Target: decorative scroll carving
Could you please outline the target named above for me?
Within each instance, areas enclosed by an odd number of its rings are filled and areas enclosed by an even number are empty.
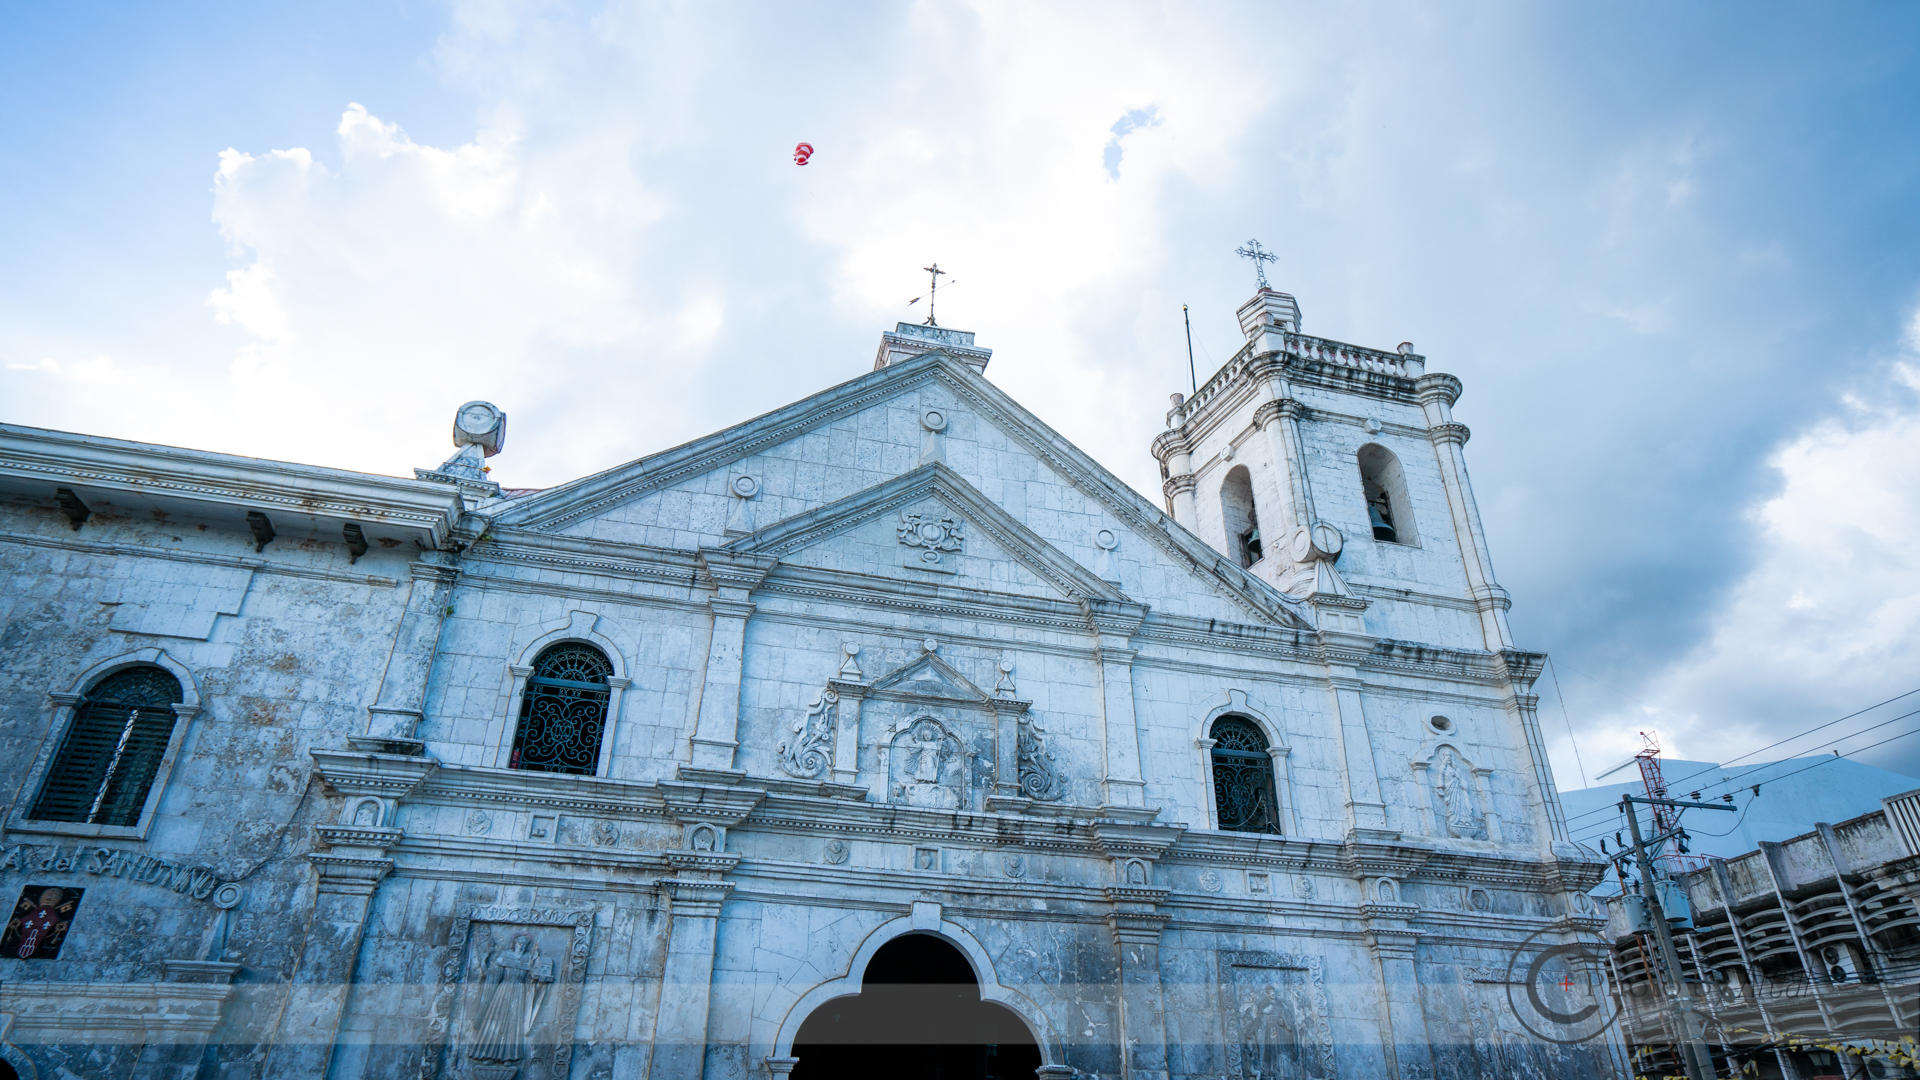
[[[436,1080],[444,1062],[455,1075],[509,1075],[524,1080],[562,1080],[570,1071],[576,1018],[590,949],[593,912],[556,909],[523,909],[465,904],[456,910],[441,968],[419,1072],[421,1080]],[[456,1048],[447,1050],[450,1029]]]
[[[903,553],[905,565],[951,573],[957,570],[949,556],[960,554],[965,546],[959,519],[929,514],[912,514],[902,511],[897,531],[899,543],[911,550]]]
[[[1018,723],[1017,762],[1018,784],[1023,796],[1038,801],[1057,801],[1066,794],[1068,780],[1057,767],[1043,740],[1043,733],[1033,721],[1022,716]]]
[[[1262,952],[1225,952],[1221,953],[1222,998],[1226,1007],[1228,1075],[1241,1080],[1334,1080],[1333,1046],[1329,1018],[1331,1010],[1320,957]]]
[[[792,725],[793,737],[777,746],[778,764],[785,773],[800,778],[818,778],[832,763],[832,748],[839,698],[838,693],[830,688],[823,691],[800,719]]]

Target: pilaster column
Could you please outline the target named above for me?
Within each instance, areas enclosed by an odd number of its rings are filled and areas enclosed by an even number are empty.
[[[834,754],[829,775],[834,783],[852,785],[858,780],[858,752],[861,717],[864,698],[870,688],[863,682],[838,678],[829,680],[828,688],[840,697],[835,717]]]
[[[352,987],[365,924],[375,890],[394,867],[386,852],[400,840],[403,832],[395,827],[321,827],[316,831],[331,850],[307,855],[318,876],[314,908],[299,961],[287,988],[288,997],[264,1072],[266,1077],[296,1080],[325,1076]]]
[[[1160,940],[1168,917],[1157,912],[1157,904],[1164,901],[1169,890],[1127,886],[1108,886],[1105,891],[1115,908],[1106,917],[1118,954],[1122,1076],[1128,1080],[1166,1080],[1169,1070],[1159,952]]]
[[[1565,814],[1559,798],[1537,716],[1538,696],[1531,692],[1531,687],[1544,668],[1545,654],[1530,653],[1509,649],[1497,654],[1496,662],[1507,683],[1507,695],[1503,704],[1510,718],[1520,730],[1531,768],[1530,779],[1552,842],[1568,842],[1569,834]]]
[[[1163,494],[1170,503],[1175,521],[1191,531],[1198,532],[1197,511],[1194,497],[1198,479],[1190,472],[1170,476],[1163,484]]]
[[[1407,924],[1418,912],[1417,906],[1393,903],[1369,903],[1360,907],[1367,929],[1362,933],[1380,970],[1386,1025],[1382,1045],[1388,1056],[1388,1075],[1405,1080],[1427,1080],[1434,1076],[1434,1066],[1414,957],[1418,936]]]
[[[1299,528],[1311,526],[1317,519],[1309,479],[1304,468],[1304,455],[1298,424],[1308,413],[1307,407],[1288,396],[1290,392],[1283,382],[1276,380],[1271,389],[1275,396],[1255,410],[1254,420],[1265,432],[1274,460],[1284,464],[1287,479],[1288,515],[1284,522],[1287,528],[1271,530],[1272,544],[1277,550]]]
[[[438,551],[424,553],[411,565],[408,597],[382,677],[375,703],[368,707],[369,719],[366,735],[348,739],[359,748],[377,752],[420,754],[424,746],[415,736],[424,711],[428,682],[459,568],[453,564],[451,556]]]
[[[1489,551],[1464,461],[1463,447],[1470,435],[1469,428],[1452,420],[1450,409],[1463,389],[1459,380],[1447,374],[1430,374],[1416,380],[1416,388],[1429,428],[1429,438],[1434,446],[1469,587],[1480,615],[1484,641],[1489,652],[1512,648],[1513,641],[1506,613],[1511,604],[1507,592],[1496,583]]]
[[[1081,603],[1095,634],[1103,697],[1105,760],[1104,802],[1110,806],[1133,808],[1145,807],[1144,790],[1131,664],[1136,653],[1129,646],[1131,636],[1144,620],[1147,610],[1145,605],[1087,599]]]
[[[1361,694],[1362,684],[1353,668],[1341,666],[1330,668],[1327,684],[1336,719],[1333,729],[1340,755],[1348,829],[1355,832],[1387,830],[1387,820]]]
[[[1163,491],[1176,521],[1190,530],[1197,531],[1197,518],[1194,497],[1196,482],[1192,469],[1191,450],[1184,428],[1186,417],[1184,395],[1174,394],[1171,399],[1173,406],[1166,418],[1168,429],[1154,440],[1150,451],[1162,463],[1164,476]]]
[[[718,924],[723,905],[734,886],[718,877],[738,861],[738,854],[677,852],[668,855],[679,875],[659,883],[670,902],[669,937],[654,1031],[650,1080],[699,1080],[703,1072],[711,1000],[713,968]]]
[[[395,865],[387,852],[401,841],[404,832],[395,826],[396,807],[436,773],[439,762],[427,757],[317,749],[309,752],[321,780],[346,797],[338,823],[315,829],[326,849],[307,856],[317,875],[314,908],[302,952],[286,988],[287,998],[263,1072],[265,1077],[298,1080],[325,1076],[352,988],[364,929],[376,890]]]
[[[712,616],[712,628],[695,733],[691,738],[693,767],[703,769],[732,769],[735,754],[746,625],[755,607],[748,598],[778,560],[770,556],[738,553],[709,547],[700,551],[701,566],[716,595],[708,601]]]

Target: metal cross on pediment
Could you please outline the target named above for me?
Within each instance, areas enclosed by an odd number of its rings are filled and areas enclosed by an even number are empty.
[[[930,274],[929,315],[925,325],[932,326],[938,326],[935,317],[935,304],[937,299],[938,277],[943,276],[948,272],[940,270],[936,261],[928,267],[922,269]]]
[[[1236,255],[1253,261],[1255,267],[1258,287],[1263,290],[1271,288],[1264,272],[1264,264],[1276,261],[1277,256],[1264,250],[1257,240],[1249,240],[1246,245],[1236,249]]]

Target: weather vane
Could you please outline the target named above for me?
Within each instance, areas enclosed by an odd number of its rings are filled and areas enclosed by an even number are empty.
[[[1257,240],[1249,240],[1247,244],[1236,249],[1236,254],[1253,261],[1255,267],[1258,287],[1263,290],[1271,288],[1264,272],[1264,263],[1276,261],[1276,256],[1264,250]]]
[[[931,326],[938,326],[935,317],[935,302],[937,298],[938,277],[948,273],[939,269],[936,261],[928,267],[922,269],[930,274],[929,309],[929,315],[924,325]]]

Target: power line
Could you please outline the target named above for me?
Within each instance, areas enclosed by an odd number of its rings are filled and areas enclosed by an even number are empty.
[[[1568,729],[1570,741],[1582,779],[1583,788],[1588,786],[1588,782],[1570,718],[1557,676],[1557,671],[1549,654],[1547,662],[1548,669],[1554,683],[1556,694],[1563,712],[1563,719]]]
[[[1684,783],[1692,778],[1737,762],[1799,738],[1872,711],[1883,706],[1920,692],[1920,686],[1909,691],[1837,719],[1796,733],[1766,746],[1694,773],[1671,782],[1670,786]]]
[[[1825,748],[1834,744],[1920,714],[1920,710],[1915,710],[1835,738],[1808,748],[1801,753],[1805,753]],[[1780,762],[1768,762],[1754,765],[1732,776],[1724,777],[1721,780],[1700,786],[1702,791],[1707,791],[1717,784],[1731,783],[1760,770]],[[1766,783],[1774,783],[1783,777],[1774,777],[1761,782]],[[1669,789],[1673,788],[1675,782],[1669,782]],[[1868,748],[1855,749],[1855,753],[1859,752]],[[1794,775],[1793,772],[1783,775]]]
[[[1837,724],[1873,711],[1886,705],[1920,692],[1920,687],[1885,700],[1834,720],[1808,728],[1770,744],[1723,762],[1667,782],[1669,789],[1680,787],[1696,777],[1721,769],[1799,738],[1831,727]],[[1888,721],[1844,735],[1807,749],[1816,750],[1834,743],[1876,729],[1894,721]],[[1594,815],[1608,812],[1616,808],[1610,805],[1577,814],[1567,820],[1569,824]],[[1738,774],[1742,776],[1747,775],[1756,770],[1779,762],[1765,762],[1752,767]],[[1896,721],[1917,713],[1909,713],[1893,719]],[[1583,674],[1572,669],[1568,669],[1577,674]],[[1549,665],[1553,664],[1550,658]],[[1591,676],[1583,676],[1591,679]]]

